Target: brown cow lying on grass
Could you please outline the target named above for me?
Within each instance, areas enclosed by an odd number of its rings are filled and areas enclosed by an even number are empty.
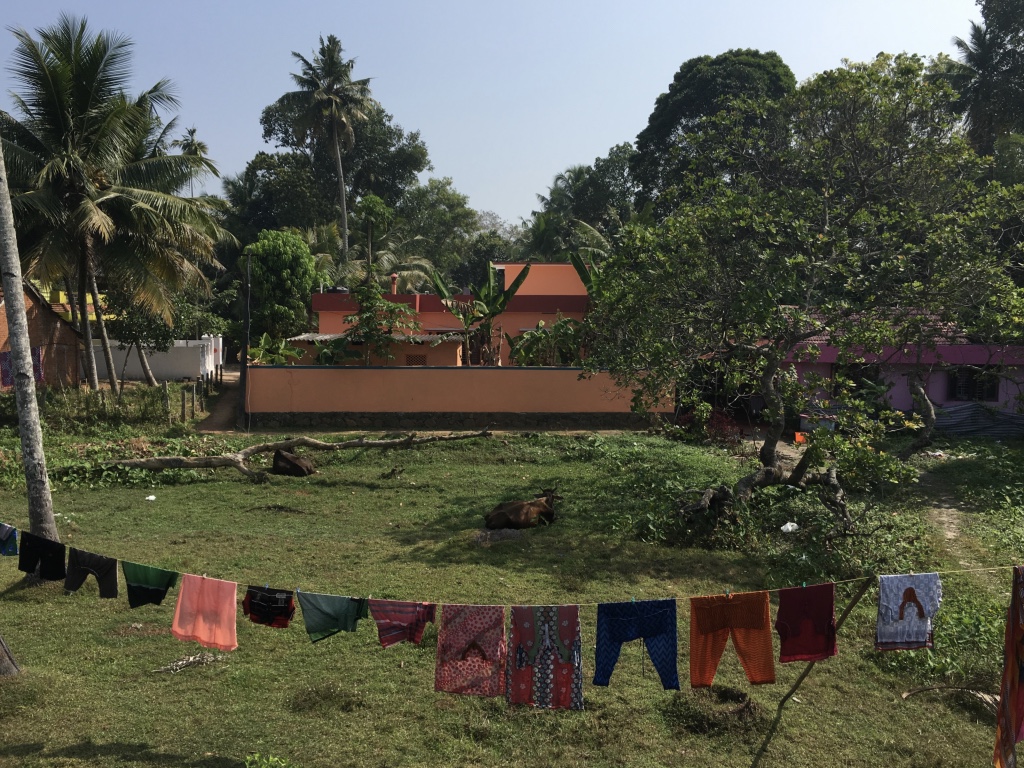
[[[514,501],[501,503],[485,516],[485,524],[488,529],[520,529],[536,527],[542,524],[546,525],[551,523],[555,520],[554,504],[556,500],[562,500],[561,496],[557,495],[554,489],[543,489],[533,501]]]

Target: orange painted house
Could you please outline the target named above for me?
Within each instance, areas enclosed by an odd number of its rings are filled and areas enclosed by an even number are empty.
[[[533,264],[529,274],[503,314],[498,317],[494,325],[502,340],[501,359],[507,365],[508,345],[503,335],[517,336],[526,331],[535,329],[541,320],[549,327],[559,316],[582,320],[587,306],[587,292],[572,264]],[[460,340],[438,341],[446,335],[461,332],[461,324],[435,294],[391,294],[387,297],[390,301],[407,305],[415,314],[421,326],[420,331],[406,334],[407,340],[396,339],[395,358],[390,364],[397,366],[464,366]],[[322,342],[339,337],[352,327],[346,319],[358,311],[357,301],[349,294],[340,292],[313,293],[312,309],[319,316],[318,333],[303,334],[291,340],[302,348],[311,349],[313,340]],[[499,273],[504,275],[504,285],[510,285],[525,267],[526,263],[503,263],[495,266]],[[472,301],[470,294],[454,297],[461,301]],[[307,361],[305,355],[297,364]]]
[[[504,312],[493,323],[502,336],[502,366],[463,365],[461,339],[447,336],[462,330],[460,322],[446,309],[436,294],[389,294],[388,299],[412,308],[421,326],[415,333],[396,334],[392,361],[371,360],[370,367],[355,361],[346,365],[311,365],[308,355],[289,366],[248,366],[245,403],[249,423],[269,427],[302,426],[339,429],[394,428],[456,429],[481,427],[543,429],[568,428],[631,428],[647,425],[646,419],[631,412],[631,391],[618,386],[607,373],[584,374],[581,368],[508,365],[508,347],[503,334],[514,337],[536,328],[540,320],[549,326],[560,317],[582,320],[588,304],[586,289],[571,264],[535,264]],[[341,336],[352,327],[345,320],[359,309],[350,293],[337,291],[312,295],[312,308],[319,316],[318,331],[290,339],[296,345],[312,351],[314,341],[326,342]],[[523,262],[496,265],[504,274],[504,285],[509,285],[526,266]],[[456,298],[467,301],[473,297],[465,295]]]

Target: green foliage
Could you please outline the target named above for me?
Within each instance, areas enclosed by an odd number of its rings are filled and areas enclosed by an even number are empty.
[[[224,192],[232,208],[226,224],[244,243],[254,242],[262,230],[275,230],[290,227],[307,230],[334,218],[334,207],[331,203],[334,188],[329,181],[316,176],[307,155],[297,151],[271,154],[260,151],[247,165],[241,175],[224,179]]]
[[[469,259],[472,248],[473,239],[479,230],[478,215],[468,204],[468,197],[456,190],[451,179],[446,177],[441,179],[431,178],[427,182],[408,189],[398,203],[395,210],[401,228],[409,238],[416,237],[407,244],[410,255],[423,257],[433,264],[446,277],[461,264]]]
[[[248,347],[248,360],[251,365],[286,365],[291,360],[298,359],[302,354],[300,349],[290,344],[285,339],[276,339],[265,333]]]
[[[417,184],[417,176],[431,167],[427,148],[418,131],[407,132],[393,121],[393,116],[377,103],[364,109],[365,119],[353,124],[354,144],[343,157],[346,179],[351,197],[358,199],[367,194],[378,195],[390,206],[395,206],[407,190]],[[308,160],[310,179],[317,188],[337,190],[337,171],[330,148],[313,137],[298,138],[295,131],[300,112],[276,103],[265,108],[260,118],[264,141],[286,149],[300,151]]]
[[[637,151],[629,160],[633,178],[643,190],[641,202],[654,201],[666,189],[681,182],[687,169],[686,164],[678,162],[690,153],[688,134],[700,129],[702,120],[727,108],[732,99],[779,99],[793,92],[796,86],[795,75],[775,52],[764,53],[750,49],[733,49],[715,57],[701,56],[683,62],[667,91],[658,97],[646,127],[636,138]],[[682,150],[680,156],[671,152],[676,146]]]
[[[407,305],[386,300],[374,282],[364,282],[353,289],[352,294],[358,304],[358,311],[346,318],[346,322],[352,326],[346,331],[346,338],[352,344],[361,345],[364,364],[369,366],[374,357],[386,363],[395,358],[392,350],[395,342],[395,336],[418,331],[420,326],[415,314]]]
[[[132,345],[143,348],[147,352],[166,351],[171,348],[175,339],[174,330],[160,317],[143,305],[120,292],[108,290],[106,311],[114,315],[105,319],[108,335],[119,342],[119,349],[125,349]]]
[[[672,391],[684,405],[704,399],[709,382],[725,395],[762,394],[767,418],[776,424],[786,410],[799,413],[824,398],[818,381],[793,377],[786,358],[816,359],[819,350],[807,340],[824,335],[839,351],[841,365],[864,362],[865,350],[902,349],[921,354],[942,340],[943,328],[967,332],[976,340],[1007,340],[1017,333],[1020,296],[1008,277],[1009,263],[1000,240],[1002,224],[1021,204],[1023,191],[975,185],[984,165],[959,136],[947,89],[928,80],[918,58],[882,56],[874,62],[822,73],[779,102],[746,102],[705,121],[687,140],[702,171],[681,195],[679,209],[656,226],[628,226],[610,258],[602,264],[601,285],[588,318],[598,337],[587,365],[605,368],[635,389],[639,406],[649,405]],[[842,409],[852,409],[860,394],[845,391],[830,399]]]
[[[506,289],[498,286],[497,271],[493,265],[489,265],[486,281],[478,286],[470,286],[471,299],[467,301],[456,299],[450,287],[437,272],[431,271],[429,275],[434,288],[444,305],[462,323],[463,365],[469,365],[471,344],[475,342],[480,352],[481,365],[499,365],[500,345],[495,338],[493,322],[505,309],[527,277],[530,270],[528,263]]]
[[[322,343],[318,341],[314,342],[315,353],[313,362],[317,365],[342,365],[348,360],[361,358],[361,353],[351,347],[352,342],[351,338],[345,336]]]
[[[247,265],[251,264],[250,304],[252,336],[265,333],[273,337],[284,338],[307,330],[309,326],[308,307],[313,287],[327,280],[327,275],[318,272],[307,243],[300,237],[288,232],[262,231],[257,242],[247,246],[244,252]]]
[[[536,328],[515,336],[505,335],[510,348],[509,355],[511,364],[522,366],[580,366],[585,357],[587,341],[587,329],[584,323],[575,319],[560,316],[548,327],[544,321],[539,321]]]

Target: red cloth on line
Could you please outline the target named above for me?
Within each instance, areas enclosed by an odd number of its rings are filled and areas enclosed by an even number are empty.
[[[436,604],[430,603],[369,599],[369,606],[371,614],[378,628],[379,639],[383,648],[405,641],[417,644],[421,642],[427,623],[435,621]]]
[[[1008,611],[1004,642],[1004,669],[1000,689],[1000,697],[997,713],[997,727],[994,760],[995,768],[1015,768],[1018,764],[1016,756],[1016,744],[1024,739],[1024,651],[1024,566],[1014,566],[1011,599]]]
[[[183,641],[194,640],[206,647],[227,651],[236,650],[237,583],[188,574],[184,574],[182,579],[172,625],[172,636]]]
[[[506,644],[505,639],[505,610],[503,606],[457,605],[445,604],[442,608],[435,676],[435,691],[494,697],[503,695],[505,691]]]
[[[781,642],[779,661],[783,663],[802,661],[818,661],[837,655],[835,615],[835,584],[829,583],[810,586],[780,589],[779,607],[775,623]]]

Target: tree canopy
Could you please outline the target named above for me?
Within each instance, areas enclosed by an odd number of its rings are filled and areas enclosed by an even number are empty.
[[[309,247],[303,238],[290,232],[274,231],[263,231],[256,242],[245,247],[243,267],[250,266],[250,297],[251,327],[250,336],[255,337],[265,332],[274,338],[281,339],[306,331],[309,326],[309,302],[314,286],[328,278],[318,271]]]
[[[810,341],[825,338],[852,363],[888,348],[921,350],[937,343],[951,329],[991,341],[1019,336],[1020,297],[1008,275],[1008,254],[1000,242],[1006,220],[1022,209],[1022,191],[978,184],[984,165],[961,136],[949,106],[951,91],[926,79],[924,64],[914,56],[881,56],[873,62],[825,72],[779,100],[740,101],[718,116],[706,118],[687,136],[698,168],[676,211],[656,226],[630,226],[603,269],[590,320],[599,338],[590,365],[606,366],[648,403],[675,390],[683,403],[700,403],[710,382],[734,394],[757,393],[763,397],[769,430],[760,454],[762,469],[748,481],[748,488],[785,481],[796,486],[815,481],[844,528],[852,523],[834,473],[808,474],[818,461],[833,468],[841,450],[808,452],[796,475],[781,471],[777,451],[788,409],[800,410],[821,396],[821,382],[796,380],[790,366],[796,354],[813,360],[817,349]],[[850,423],[850,434],[873,428],[866,422]],[[852,421],[856,410],[850,397],[846,413]]]
[[[641,203],[655,200],[661,191],[679,181],[678,173],[673,167],[677,161],[672,151],[683,137],[695,130],[703,118],[718,113],[734,98],[763,98],[778,99],[794,90],[796,81],[792,71],[774,51],[765,53],[752,49],[734,49],[714,57],[706,55],[690,59],[681,65],[667,91],[659,96],[646,126],[636,137],[636,155],[630,160],[633,177],[642,190]]]

